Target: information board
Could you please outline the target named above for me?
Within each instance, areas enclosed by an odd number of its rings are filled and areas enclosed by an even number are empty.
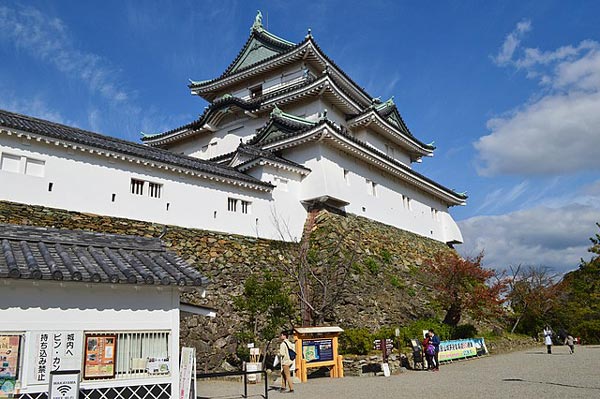
[[[334,359],[333,352],[333,339],[304,339],[302,342],[302,347],[303,357],[307,363],[314,362],[331,361]]]
[[[14,388],[18,377],[19,357],[21,341],[21,335],[0,335],[0,396],[14,393]]]
[[[86,335],[85,344],[85,357],[84,378],[88,379],[99,378],[112,378],[115,374],[115,363],[117,339],[116,335]]]

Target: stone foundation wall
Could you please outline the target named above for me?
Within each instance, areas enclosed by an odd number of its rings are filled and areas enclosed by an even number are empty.
[[[349,282],[335,311],[335,323],[345,328],[358,327],[378,328],[387,325],[400,325],[415,319],[433,315],[435,310],[430,308],[428,289],[417,283],[414,276],[425,261],[440,251],[452,251],[442,243],[363,218],[352,215],[343,216],[325,211],[319,211],[310,230],[314,232],[327,228],[327,235],[311,234],[310,245],[317,253],[330,242],[341,239],[335,234],[338,228],[348,228],[359,232],[359,239],[353,243],[362,260],[353,267]],[[206,299],[196,294],[184,294],[184,299],[192,303],[217,308],[217,318],[194,316],[181,318],[181,345],[197,347],[199,371],[208,371],[228,368],[227,358],[234,356],[237,344],[235,334],[243,320],[233,307],[233,299],[242,294],[243,284],[248,276],[266,270],[280,272],[292,263],[299,244],[266,240],[174,226],[168,226],[162,239],[168,247],[211,280]],[[150,237],[158,237],[166,226],[151,223],[0,201],[0,223],[20,224]]]

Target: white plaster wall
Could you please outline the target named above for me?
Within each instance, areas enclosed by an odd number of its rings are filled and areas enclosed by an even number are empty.
[[[258,230],[262,230],[266,227],[275,228],[281,239],[287,241],[299,242],[301,240],[303,229],[307,214],[306,210],[300,201],[302,184],[304,177],[294,172],[284,170],[267,165],[254,168],[247,173],[264,181],[270,182],[276,186],[273,192],[273,201],[270,218],[258,221],[257,226]],[[284,179],[288,184],[282,185],[278,179]]]
[[[411,161],[409,156],[406,151],[386,139],[377,133],[374,132],[370,129],[362,127],[355,129],[354,136],[358,139],[366,143],[387,155],[404,164],[409,167],[411,166]],[[393,157],[386,145],[394,149]]]
[[[171,382],[174,395],[178,392],[179,328],[179,291],[172,287],[153,287],[65,282],[0,279],[0,331],[11,332],[25,332],[25,345],[23,355],[22,388],[21,392],[38,392],[46,390],[47,386],[33,385],[27,380],[35,358],[32,331],[81,331],[85,332],[159,330],[170,331],[171,375],[163,377],[129,380],[83,381],[80,387],[87,388],[152,383]]]
[[[61,146],[50,145],[32,140],[23,145],[21,139],[2,134],[0,138],[0,152],[26,156],[46,161],[44,177],[29,176],[0,170],[0,200],[23,203],[159,223],[251,236],[257,236],[255,219],[268,220],[274,202],[272,194],[197,177],[189,176],[122,160],[117,160],[77,150],[71,151]],[[163,184],[161,198],[130,194],[130,182],[132,178]],[[227,201],[229,197],[252,202],[251,214],[242,214],[239,208],[237,213],[227,211]],[[260,238],[280,239],[276,229],[266,226],[259,231]],[[289,201],[277,205],[282,211],[294,209],[296,202],[286,197],[281,201]],[[47,191],[49,182],[53,183],[52,192]],[[112,203],[112,194],[117,195]]]
[[[396,178],[364,163],[324,143],[314,143],[305,145],[285,155],[289,159],[304,165],[312,170],[311,174],[303,180],[300,201],[326,195],[349,202],[345,209],[347,212],[366,217],[443,242],[455,241],[462,242],[462,237],[456,224],[449,214],[447,205],[428,194],[407,185]],[[370,188],[367,184],[366,179],[376,183],[376,196],[370,195]],[[410,210],[406,208],[403,202],[402,195],[408,196],[411,200]],[[349,171],[348,184],[344,178],[344,169]],[[437,218],[432,215],[432,208],[438,210]]]

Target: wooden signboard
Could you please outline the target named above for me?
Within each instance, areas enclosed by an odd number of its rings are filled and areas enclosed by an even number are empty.
[[[116,335],[86,335],[85,344],[85,355],[84,378],[88,379],[114,378],[115,374],[116,367],[115,367],[117,339]]]
[[[330,369],[330,377],[335,378],[339,378],[343,377],[343,360],[342,356],[338,354],[338,336],[343,330],[338,327],[300,327],[295,329],[295,344],[297,356],[295,363],[296,369],[302,382],[307,382],[307,368],[315,368],[326,367]]]

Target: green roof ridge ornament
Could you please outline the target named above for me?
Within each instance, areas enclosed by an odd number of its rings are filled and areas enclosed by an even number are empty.
[[[283,111],[275,105],[275,106],[270,115],[272,117],[279,117],[283,116]]]
[[[251,32],[254,31],[260,31],[264,30],[262,23],[262,14],[260,10],[257,10],[257,14],[255,18],[254,22],[251,28]]]
[[[308,34],[304,37],[307,39],[314,37],[312,36],[312,32],[311,28],[308,28],[307,33]]]
[[[427,146],[434,147],[435,141],[430,142],[432,143],[427,144]]]
[[[386,106],[391,106],[395,105],[394,100],[394,96],[391,96],[385,103]]]

